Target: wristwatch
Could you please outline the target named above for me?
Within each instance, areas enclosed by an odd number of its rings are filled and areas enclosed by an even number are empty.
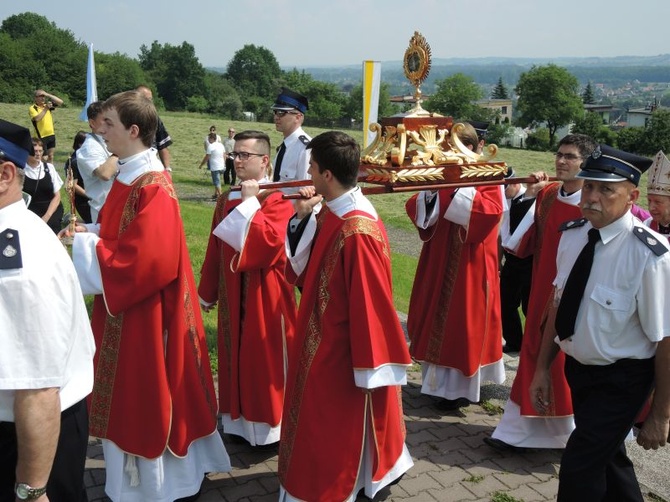
[[[29,485],[25,483],[17,483],[15,486],[15,491],[16,497],[20,500],[33,500],[38,498],[45,494],[48,488],[45,486],[41,488],[34,488]]]

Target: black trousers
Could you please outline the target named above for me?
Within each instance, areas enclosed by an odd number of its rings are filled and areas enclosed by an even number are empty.
[[[226,157],[225,162],[224,179],[224,183],[230,185],[234,185],[236,181],[236,173],[234,167],[234,161]]]
[[[522,340],[523,328],[518,309],[520,305],[525,316],[527,313],[532,275],[532,257],[521,258],[505,253],[505,262],[501,269],[500,274],[501,316],[503,336],[509,349],[520,351]]]
[[[50,502],[87,502],[87,497],[84,482],[84,472],[88,442],[88,413],[85,399],[61,412],[61,427],[56,454],[47,486],[47,492]],[[0,502],[15,502],[14,487],[16,482],[15,473],[17,458],[17,442],[15,426],[13,422],[1,422],[0,427]]]
[[[654,377],[654,359],[637,360],[625,359],[606,366],[583,365],[568,355],[565,364],[565,375],[571,390],[574,413],[575,428],[568,441],[561,462],[559,477],[558,502],[599,501],[644,501],[642,496],[632,463],[626,454],[624,441],[638,413],[642,408],[651,391]]]

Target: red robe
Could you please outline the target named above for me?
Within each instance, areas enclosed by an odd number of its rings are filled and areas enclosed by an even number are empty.
[[[175,456],[184,457],[191,442],[216,432],[216,400],[204,331],[178,203],[173,186],[162,171],[142,174],[130,187],[115,181],[100,215],[100,240],[96,247],[105,295],[95,296],[92,323],[96,343],[94,388],[91,396],[90,435],[110,440],[125,452],[150,459],[159,457],[168,448]]]
[[[554,183],[544,188],[537,196],[534,223],[522,239],[516,254],[523,256],[533,255],[533,271],[531,288],[518,369],[512,387],[510,399],[520,406],[520,415],[525,416],[540,416],[534,409],[529,396],[529,390],[535,371],[542,340],[542,326],[547,315],[548,307],[553,300],[553,282],[556,276],[556,254],[561,235],[558,228],[566,221],[577,219],[582,216],[579,207],[568,204],[556,198],[560,184]],[[570,390],[564,375],[564,353],[559,351],[551,367],[552,384],[551,409],[541,416],[568,416],[573,415]]]
[[[202,270],[198,293],[208,303],[218,302],[218,365],[219,411],[230,415],[233,420],[243,417],[248,421],[266,423],[275,428],[281,421],[285,381],[284,368],[287,347],[292,344],[296,315],[296,306],[293,286],[287,282],[284,273],[286,264],[285,243],[287,223],[293,213],[293,203],[283,199],[280,191],[265,192],[258,196],[261,207],[252,218],[242,253],[238,252],[222,240],[211,233]],[[212,231],[242,200],[228,200],[225,196],[218,199],[212,223]]]
[[[502,213],[502,200],[500,186],[477,187],[471,210],[468,229],[445,219],[444,215],[453,197],[453,190],[439,190],[439,215],[437,223],[427,229],[418,229],[423,244],[410,301],[407,325],[411,341],[410,352],[416,360],[459,370],[466,377],[471,377],[483,366],[497,362],[502,359],[502,334],[498,269],[498,228]],[[407,201],[406,209],[411,221],[416,222],[417,194]]]
[[[291,353],[279,454],[279,476],[281,484],[292,497],[312,502],[345,500],[352,495],[361,463],[366,429],[374,436],[372,480],[379,481],[394,466],[402,454],[406,434],[403,418],[400,386],[381,386],[370,392],[355,385],[354,370],[374,369],[386,365],[410,365],[410,359],[404,335],[392,303],[390,249],[383,223],[356,209],[340,218],[325,207],[319,215],[317,232],[307,267],[298,281],[304,285],[299,311],[295,345]]]

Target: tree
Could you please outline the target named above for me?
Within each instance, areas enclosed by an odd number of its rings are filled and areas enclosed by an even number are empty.
[[[306,116],[305,124],[310,125],[324,127],[334,127],[340,119],[346,118],[346,108],[349,100],[336,84],[314,80],[310,74],[293,69],[282,76],[281,84],[287,87],[306,96],[309,102],[309,110]]]
[[[596,140],[603,123],[601,117],[596,113],[590,112],[586,112],[583,116],[575,120],[575,122],[571,130],[572,133],[578,133],[587,135]]]
[[[363,119],[363,87],[361,83],[351,89],[346,110],[348,117],[354,119],[357,123],[362,123]],[[398,107],[390,101],[389,85],[386,83],[381,83],[379,93],[378,119],[391,116],[399,112]]]
[[[660,150],[666,152],[670,152],[670,111],[664,110],[657,110],[652,113],[652,117],[647,124],[641,147],[638,151],[643,154],[649,155],[653,155]]]
[[[620,130],[617,137],[617,145],[619,149],[633,153],[640,153],[645,134],[645,128],[641,127],[627,127]]]
[[[491,99],[509,99],[508,91],[503,82],[502,75],[498,81],[491,94]]]
[[[0,102],[22,102],[31,101],[35,87],[35,82],[47,82],[46,73],[43,66],[32,59],[32,53],[20,41],[14,40],[6,33],[0,32],[0,66],[2,74],[0,81]]]
[[[501,145],[506,139],[510,133],[512,128],[509,124],[505,123],[500,123],[496,124],[492,124],[488,127],[487,132],[486,139],[487,143],[492,143],[497,145]]]
[[[462,73],[457,73],[440,81],[436,82],[436,91],[427,101],[425,105],[426,109],[432,112],[437,112],[454,117],[459,120],[488,120],[489,117],[485,110],[476,104],[476,101],[482,99],[483,95],[482,89],[476,84],[472,78]]]
[[[138,61],[118,52],[112,54],[96,53],[95,56],[96,76],[98,93],[99,98],[103,100],[116,93],[135,88],[139,85],[146,83],[146,78],[144,72],[140,66]]]
[[[235,87],[243,102],[246,110],[254,112],[258,118],[268,117],[271,104],[279,91],[280,83],[283,73],[273,53],[265,47],[248,44],[236,52],[227,67],[226,78]]]
[[[205,97],[208,103],[207,112],[219,115],[236,120],[240,120],[244,117],[242,116],[243,106],[240,97],[237,91],[227,79],[223,75],[211,71],[207,71],[205,77]]]
[[[542,124],[546,125],[549,132],[549,147],[553,146],[557,129],[568,124],[583,114],[583,103],[578,93],[579,85],[577,79],[564,68],[551,64],[546,66],[533,66],[529,71],[522,73],[516,86],[515,91],[518,96],[517,109],[518,113],[517,124],[522,127],[536,127]]]
[[[145,44],[140,47],[139,61],[142,68],[155,83],[159,94],[168,110],[185,110],[192,96],[202,96],[205,92],[205,71],[195,54],[194,46],[184,41],[179,47],[168,44],[162,45],[155,41],[149,49]]]
[[[591,83],[591,81],[589,81],[582,94],[582,100],[584,104],[595,104],[596,102],[594,92]]]
[[[26,61],[21,65],[30,68],[32,77],[40,75],[40,79],[31,81],[32,90],[39,87],[46,87],[56,94],[68,101],[70,97],[78,100],[86,98],[86,72],[87,50],[84,44],[76,40],[72,32],[60,29],[45,17],[34,13],[27,12],[6,18],[0,27],[0,33],[4,33],[21,46],[21,50],[27,57]],[[36,73],[35,68],[42,68]],[[32,92],[29,93],[30,99],[32,99]],[[3,64],[3,73],[6,68]],[[3,74],[5,80],[7,76]]]

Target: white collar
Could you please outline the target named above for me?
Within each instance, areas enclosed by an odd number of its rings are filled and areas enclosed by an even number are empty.
[[[150,148],[129,157],[123,159],[119,159],[118,163],[119,171],[116,179],[120,182],[126,185],[131,185],[138,177],[147,172],[154,171],[164,171],[164,166],[158,158],[156,149]]]
[[[362,193],[359,187],[354,187],[336,198],[326,203],[331,212],[332,212],[341,219],[346,214],[354,210],[360,210],[367,213],[375,219],[377,219],[377,215],[376,211],[370,202]]]

